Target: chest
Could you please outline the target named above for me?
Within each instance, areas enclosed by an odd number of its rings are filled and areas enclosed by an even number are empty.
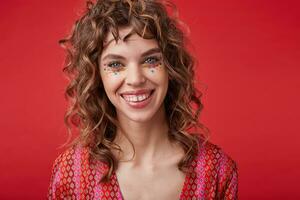
[[[179,199],[181,194],[182,189],[185,181],[185,174],[181,172],[181,171],[174,167],[174,168],[163,169],[143,170],[129,170],[120,168],[116,173],[117,184],[118,184],[122,195],[124,200],[152,200],[161,199],[170,200]]]

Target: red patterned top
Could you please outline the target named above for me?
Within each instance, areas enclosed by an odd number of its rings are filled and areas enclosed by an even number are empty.
[[[87,149],[79,146],[76,146],[68,149],[57,158],[53,166],[53,170],[50,183],[48,195],[48,199],[73,199],[82,200],[91,199],[114,200],[123,200],[117,178],[114,172],[109,183],[99,183],[101,175],[108,168],[103,163],[96,161],[88,162],[89,154]],[[199,148],[199,153],[190,166],[192,172],[186,175],[184,185],[180,195],[180,200],[218,199],[237,199],[238,179],[236,163],[217,146],[208,142]]]

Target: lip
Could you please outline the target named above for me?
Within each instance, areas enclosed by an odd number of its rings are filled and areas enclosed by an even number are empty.
[[[140,90],[128,91],[120,93],[120,95],[138,95],[150,93],[154,91],[154,89],[142,89]]]
[[[141,109],[146,107],[151,101],[153,96],[154,90],[144,89],[146,90],[142,90],[130,91],[121,93],[121,95],[120,95],[125,103],[129,106],[136,109]],[[138,102],[129,102],[125,100],[122,96],[123,95],[133,95],[148,94],[146,93],[150,93],[150,96],[146,99],[142,101]]]

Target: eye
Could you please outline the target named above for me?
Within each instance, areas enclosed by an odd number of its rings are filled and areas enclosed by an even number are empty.
[[[123,66],[123,64],[117,61],[113,61],[107,64],[107,66],[111,68],[119,68]]]
[[[150,56],[152,57],[147,57],[144,61],[144,63],[149,64],[154,64],[158,62],[159,60],[160,62],[160,58],[155,56]]]

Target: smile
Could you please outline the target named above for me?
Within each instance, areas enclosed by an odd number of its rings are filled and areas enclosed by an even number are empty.
[[[127,95],[123,96],[124,99],[129,102],[140,102],[146,99],[151,95],[149,94],[145,94],[143,95]]]
[[[121,97],[131,106],[137,108],[141,108],[146,106],[149,102],[148,100],[149,100],[152,95],[154,91],[155,90],[138,90],[140,91],[126,92],[121,94]]]

